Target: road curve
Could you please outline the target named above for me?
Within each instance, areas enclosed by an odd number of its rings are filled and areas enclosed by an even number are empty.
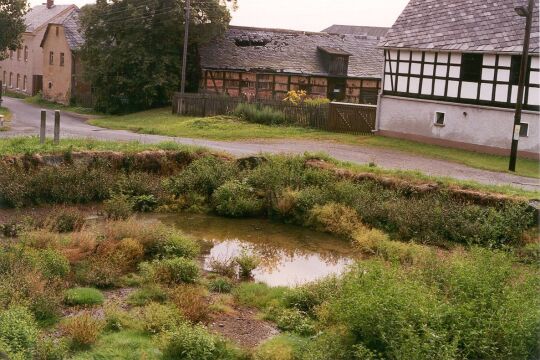
[[[447,177],[463,180],[470,180],[489,185],[510,185],[531,190],[540,190],[540,180],[509,174],[477,169],[460,164],[406,153],[399,151],[375,147],[347,145],[324,141],[290,140],[259,140],[237,141],[231,142],[133,133],[129,131],[105,129],[87,124],[84,117],[66,113],[62,113],[61,137],[78,138],[88,138],[100,140],[119,141],[138,141],[142,143],[156,143],[166,141],[171,141],[183,144],[207,147],[216,150],[227,152],[237,156],[243,156],[261,153],[278,153],[301,154],[308,152],[324,152],[339,160],[362,164],[373,162],[382,168],[406,170],[416,170],[429,175]],[[40,109],[19,99],[5,97],[2,105],[10,109],[13,114],[11,131],[0,132],[0,137],[25,136],[34,136],[39,133]],[[52,137],[54,115],[53,111],[47,110],[47,134]]]

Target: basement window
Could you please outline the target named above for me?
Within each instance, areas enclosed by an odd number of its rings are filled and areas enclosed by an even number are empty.
[[[444,112],[435,112],[434,125],[439,126],[445,126],[445,121],[446,117]]]
[[[529,124],[527,123],[521,123],[520,125],[520,129],[519,136],[522,137],[528,137],[529,135]]]

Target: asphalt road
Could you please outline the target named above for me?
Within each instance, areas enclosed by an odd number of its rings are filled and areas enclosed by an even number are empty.
[[[123,130],[111,130],[98,127],[87,124],[85,118],[72,114],[63,113],[61,119],[61,137],[80,138],[89,138],[101,140],[124,141],[138,141],[142,143],[156,143],[166,141],[172,141],[183,144],[201,146],[230,153],[237,156],[243,156],[261,153],[278,153],[301,154],[308,152],[324,152],[337,159],[360,164],[364,164],[372,162],[383,168],[407,170],[417,170],[428,175],[450,177],[462,180],[473,180],[482,184],[501,185],[511,185],[532,190],[540,190],[540,180],[503,173],[482,170],[442,160],[433,159],[398,151],[375,147],[367,147],[348,145],[322,141],[288,140],[254,140],[233,142],[139,134]],[[8,107],[13,114],[11,130],[6,132],[0,132],[0,137],[25,136],[35,136],[39,134],[40,108],[25,103],[21,100],[12,98],[4,98],[3,106]],[[52,137],[54,111],[47,111],[47,134]]]

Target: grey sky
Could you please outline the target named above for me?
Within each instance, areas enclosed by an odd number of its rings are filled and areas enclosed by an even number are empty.
[[[238,0],[239,8],[233,15],[232,24],[237,25],[295,29],[313,31],[321,30],[333,24],[376,26],[391,26],[404,8],[409,0]],[[80,6],[95,2],[95,0],[54,0],[58,4],[69,4],[74,3]],[[45,0],[30,0],[31,5],[41,4]]]

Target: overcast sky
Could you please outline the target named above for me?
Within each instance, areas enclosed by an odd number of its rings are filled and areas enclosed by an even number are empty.
[[[238,0],[239,8],[233,15],[232,24],[236,25],[281,28],[314,31],[319,31],[333,24],[376,26],[391,27],[409,0]],[[55,0],[55,4],[69,4],[74,3],[80,6],[95,2],[95,0]],[[32,6],[41,4],[45,0],[29,0]]]

